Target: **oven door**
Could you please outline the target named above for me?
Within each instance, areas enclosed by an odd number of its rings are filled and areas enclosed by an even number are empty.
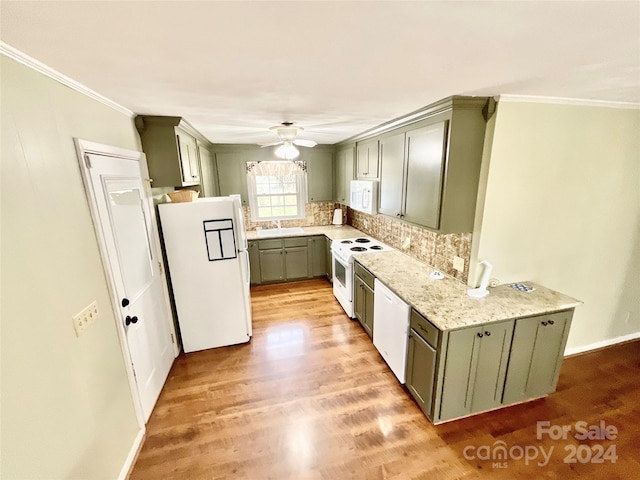
[[[333,289],[334,295],[341,305],[349,317],[353,318],[353,307],[352,303],[353,289],[352,285],[353,279],[353,266],[349,261],[345,261],[334,252],[332,252],[333,272]]]

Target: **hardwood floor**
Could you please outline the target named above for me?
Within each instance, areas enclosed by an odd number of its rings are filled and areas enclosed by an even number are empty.
[[[176,361],[148,425],[146,440],[129,478],[134,479],[205,479],[228,478],[255,479],[409,479],[541,478],[554,479],[592,478],[623,479],[640,478],[640,341],[567,359],[564,363],[557,392],[547,398],[436,426],[431,425],[387,367],[357,321],[349,320],[333,297],[330,284],[323,279],[304,282],[252,288],[254,327],[251,343],[182,355]],[[570,433],[567,440],[536,439],[536,421],[573,426],[580,420],[597,426],[602,421],[618,429],[616,440],[577,441]],[[578,447],[584,460],[598,445],[614,446],[618,457],[616,463],[564,463],[568,448]],[[519,446],[538,453],[537,460],[508,458],[504,469],[493,464],[496,460],[482,460],[482,447],[492,449],[499,440],[517,457]],[[546,466],[536,465],[542,458],[539,448],[554,449]]]

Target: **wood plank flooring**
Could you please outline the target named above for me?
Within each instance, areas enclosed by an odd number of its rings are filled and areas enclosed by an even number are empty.
[[[465,479],[488,478],[509,479],[640,478],[640,341],[565,360],[557,392],[547,398],[437,426],[431,425],[387,367],[357,321],[349,320],[333,297],[330,284],[323,279],[303,282],[252,288],[254,339],[248,344],[182,355],[175,362],[147,428],[146,439],[129,478],[134,479],[210,479],[227,478],[250,479]],[[599,424],[600,420],[619,429],[616,440],[578,441],[570,435],[567,440],[536,439],[536,421],[548,421],[552,425]],[[464,452],[482,454],[482,447],[492,448],[500,441],[518,457],[519,447],[554,449],[547,466],[537,466],[542,456],[532,461],[509,457],[501,468],[490,459],[465,458]],[[563,463],[570,444],[581,449],[582,459],[591,454],[594,445],[616,446],[616,463]]]

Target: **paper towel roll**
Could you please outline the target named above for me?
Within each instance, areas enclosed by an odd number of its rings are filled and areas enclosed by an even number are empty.
[[[333,221],[333,225],[342,225],[342,209],[340,208],[334,210]]]

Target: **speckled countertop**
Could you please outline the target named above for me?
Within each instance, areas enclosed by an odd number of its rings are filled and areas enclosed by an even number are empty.
[[[435,268],[397,251],[387,252],[365,253],[355,255],[356,260],[370,271],[388,287],[428,319],[441,330],[451,330],[490,322],[540,314],[573,308],[583,303],[575,299],[531,282],[520,282],[534,287],[535,291],[524,293],[505,285],[489,288],[490,294],[482,299],[471,298],[467,294],[468,286],[457,280],[448,276],[440,280],[429,279]]]
[[[316,226],[300,227],[303,229],[303,233],[298,233],[282,235],[278,235],[275,228],[273,231],[273,236],[265,237],[257,237],[257,230],[250,230],[246,232],[248,240],[258,240],[274,238],[278,238],[302,236],[325,235],[331,240],[342,239],[364,236],[369,236],[362,232],[348,225],[337,226],[331,225],[327,225],[323,226]]]

